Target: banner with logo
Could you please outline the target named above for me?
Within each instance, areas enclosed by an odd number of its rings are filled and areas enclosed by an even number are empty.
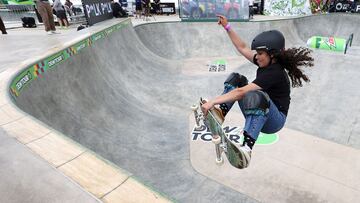
[[[26,68],[16,76],[14,78],[11,83],[10,88],[10,93],[15,100],[19,96],[21,91],[33,81],[37,79],[40,79],[44,77],[44,73],[57,67],[61,63],[65,61],[75,55],[79,53],[86,48],[90,46],[94,43],[108,36],[112,33],[126,26],[131,23],[129,19],[120,23],[105,29],[71,46],[48,57]]]
[[[276,16],[290,16],[307,15],[311,14],[311,9],[310,5],[309,0],[266,0],[265,3],[264,9],[264,13],[265,15]]]
[[[96,23],[109,19],[113,18],[113,15],[111,5],[111,1],[109,0],[82,0],[85,16],[90,26]]]
[[[160,3],[159,6],[162,14],[176,14],[175,3]]]
[[[328,11],[331,12],[350,12],[355,13],[353,12],[359,13],[360,11],[360,0],[349,1],[347,0],[333,0],[335,1],[331,1]]]

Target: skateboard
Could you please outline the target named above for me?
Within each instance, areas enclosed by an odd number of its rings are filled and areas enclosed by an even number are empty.
[[[216,158],[215,163],[221,166],[224,162],[222,155],[223,152],[231,165],[239,169],[243,169],[244,165],[240,159],[241,153],[237,147],[231,142],[226,134],[223,129],[221,124],[215,119],[214,114],[214,109],[209,110],[206,117],[201,110],[201,105],[206,102],[200,97],[200,102],[191,106],[192,111],[193,110],[196,123],[196,128],[200,127],[202,123],[209,129],[212,135],[212,141],[215,145]]]

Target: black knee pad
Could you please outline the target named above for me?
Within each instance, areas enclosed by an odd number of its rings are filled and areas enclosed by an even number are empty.
[[[224,85],[228,84],[233,86],[236,87],[242,87],[247,85],[248,83],[248,81],[246,77],[238,73],[233,72],[233,73],[230,74],[224,83]]]
[[[246,116],[247,115],[266,115],[269,111],[270,103],[270,99],[267,93],[264,92],[259,90],[254,90],[256,91],[251,91],[247,93],[246,94],[243,99],[244,108]]]

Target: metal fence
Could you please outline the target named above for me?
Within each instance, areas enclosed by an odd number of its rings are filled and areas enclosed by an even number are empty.
[[[32,17],[36,20],[36,24],[42,23],[41,18],[38,13],[32,0],[30,1],[24,0],[0,0],[0,15],[3,21],[4,21],[5,27],[9,28],[10,27],[17,27],[22,26],[22,23],[21,18],[24,17]],[[74,10],[76,10],[76,15],[72,14],[72,15],[67,14],[68,19],[73,25],[73,23],[77,24],[86,22],[85,16],[81,8],[81,5],[76,5],[78,6],[74,6]],[[11,4],[12,1],[16,1],[17,4],[21,3],[25,3],[27,5],[15,5]],[[57,19],[55,15],[54,14],[55,23],[57,23]]]
[[[35,10],[35,6],[33,5],[15,5],[3,4],[5,3],[4,0],[0,0],[0,15],[5,24],[6,27],[9,27],[9,24],[20,24],[21,26],[21,18],[24,17],[33,17],[37,20],[38,19]]]

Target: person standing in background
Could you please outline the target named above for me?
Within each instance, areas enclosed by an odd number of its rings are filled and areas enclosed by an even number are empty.
[[[54,0],[53,7],[53,8],[56,12],[56,15],[58,19],[59,23],[62,29],[64,27],[67,28],[68,28],[69,24],[67,19],[65,9],[63,5],[60,0]]]
[[[37,9],[39,13],[42,18],[45,28],[45,30],[49,35],[58,33],[56,31],[53,14],[52,9],[48,0],[37,0],[35,1]]]
[[[154,0],[155,6],[155,10],[156,14],[160,14],[161,13],[160,6],[160,0]]]
[[[0,16],[0,29],[2,33],[3,34],[7,34],[5,26]]]
[[[249,19],[253,19],[254,11],[253,4],[254,6],[254,0],[249,0]]]
[[[136,13],[135,18],[141,18],[142,8],[142,0],[135,0],[136,9]]]
[[[75,16],[76,14],[74,6],[73,8],[73,4],[70,0],[66,0],[65,5],[65,9],[69,15],[69,16],[73,15],[71,13],[73,12]]]
[[[142,7],[144,12],[145,18],[143,19],[147,21],[149,20],[150,12],[150,0],[142,0]]]

